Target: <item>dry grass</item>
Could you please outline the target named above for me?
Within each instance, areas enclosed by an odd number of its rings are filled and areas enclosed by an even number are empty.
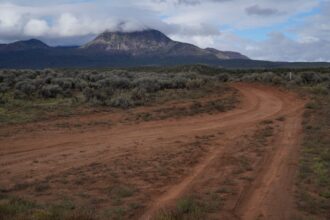
[[[304,127],[304,137],[302,146],[303,148],[300,163],[299,178],[297,182],[298,188],[297,198],[298,206],[304,214],[301,215],[301,219],[330,219],[330,134],[329,136],[330,129],[330,99],[328,95],[321,94],[313,95],[310,102],[306,106],[303,123]]]

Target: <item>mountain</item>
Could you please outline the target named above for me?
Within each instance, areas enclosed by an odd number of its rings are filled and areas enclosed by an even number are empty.
[[[158,31],[152,30],[145,30],[147,31],[125,32],[110,32],[106,31],[98,36],[92,41],[81,47],[83,49],[96,50],[94,51],[113,53],[128,53],[134,55],[140,55],[153,52],[156,53],[172,44],[172,40],[165,35]]]
[[[297,67],[330,67],[330,63],[299,63],[277,62],[251,60],[247,57],[237,52],[223,51],[211,48],[203,49],[191,44],[174,41],[162,33],[156,30],[143,30],[145,31],[125,32],[112,32],[106,31],[87,44],[81,46],[63,47],[52,47],[38,40],[34,39],[6,44],[0,44],[0,68],[14,68],[18,69],[29,68],[33,69],[50,68],[92,68],[115,67],[159,66],[201,64],[210,65],[223,68],[262,68]]]
[[[83,49],[91,50],[113,54],[125,54],[135,56],[159,56],[164,57],[187,56],[224,59],[248,59],[247,57],[238,53],[230,52],[225,52],[210,48],[205,50],[191,44],[174,41],[159,31],[151,29],[148,30],[131,32],[110,32],[106,31],[97,37],[92,41],[81,47]]]
[[[31,40],[22,41],[18,41],[13,43],[7,44],[0,44],[0,51],[8,51],[6,52],[16,51],[41,49],[49,49],[49,46],[41,41],[39,40],[33,39],[29,39]]]

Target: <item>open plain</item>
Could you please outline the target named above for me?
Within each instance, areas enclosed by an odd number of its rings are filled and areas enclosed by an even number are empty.
[[[1,129],[0,150],[0,185],[2,193],[13,195],[30,200],[67,207],[78,210],[91,210],[103,218],[124,219],[190,219],[206,216],[211,219],[292,219],[294,202],[294,180],[297,169],[302,115],[305,102],[294,93],[273,87],[256,84],[238,83],[230,85],[240,103],[230,111],[171,118],[143,120],[132,120],[126,115],[144,114],[183,104],[175,102],[156,107],[139,107],[133,112],[96,113],[27,124],[23,126],[9,126]],[[176,209],[179,202],[188,209],[195,209],[181,213]],[[224,96],[219,93],[206,99]]]

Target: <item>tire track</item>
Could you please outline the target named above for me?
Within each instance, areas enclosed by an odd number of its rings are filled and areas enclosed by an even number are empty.
[[[275,90],[262,87],[255,87],[250,85],[238,84],[234,87],[238,89],[248,102],[253,103],[251,106],[247,107],[248,110],[237,115],[234,120],[225,121],[220,119],[215,122],[220,124],[214,124],[207,126],[202,126],[198,129],[199,131],[212,129],[216,129],[220,127],[226,128],[226,133],[233,139],[241,135],[244,129],[248,129],[252,127],[262,120],[269,119],[281,114],[287,114],[292,112],[292,118],[286,122],[285,129],[285,137],[283,137],[278,141],[278,145],[284,144],[274,156],[274,164],[271,164],[269,168],[266,169],[265,174],[270,169],[276,169],[276,167],[282,165],[280,169],[285,169],[287,164],[284,162],[288,159],[282,155],[287,154],[287,152],[282,152],[281,149],[287,149],[289,145],[294,144],[299,130],[299,122],[300,114],[296,114],[297,109],[301,109],[302,105],[296,106],[297,102],[283,98],[283,94]],[[176,184],[172,186],[162,195],[154,200],[140,219],[145,220],[152,219],[158,210],[168,206],[189,190],[189,188],[201,175],[205,171],[207,167],[212,165],[212,161],[216,158],[221,157],[226,151],[225,146],[220,146],[212,152],[201,162],[195,167],[191,174]],[[261,206],[260,201],[263,196],[269,192],[264,189],[272,188],[274,183],[271,179],[269,183],[259,188],[259,191],[253,191],[251,194],[255,195],[260,194],[260,196],[252,200],[247,196],[244,197],[244,201],[248,204],[246,208],[241,208],[244,206],[240,204],[237,205],[236,209],[245,210],[251,210],[249,211],[243,211],[242,219],[255,219],[256,213],[260,211]],[[280,175],[281,177],[283,170],[278,170],[275,175],[275,178]],[[290,141],[286,140],[290,137]],[[234,214],[236,219],[237,214]],[[271,178],[267,176],[266,179]]]

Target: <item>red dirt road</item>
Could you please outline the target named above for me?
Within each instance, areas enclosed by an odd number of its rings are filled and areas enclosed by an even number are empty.
[[[240,85],[235,86],[245,97],[242,109],[230,112],[227,118],[223,116],[223,120],[217,124],[208,125],[199,129],[202,130],[225,127],[227,136],[232,140],[242,135],[243,130],[247,131],[255,126],[262,120],[270,119],[271,120],[279,116],[286,118],[285,122],[274,143],[271,144],[274,150],[269,152],[262,160],[259,165],[255,180],[243,190],[233,209],[227,210],[231,213],[228,218],[221,215],[221,219],[244,219],[248,220],[261,219],[292,219],[292,215],[294,211],[293,190],[295,173],[297,166],[299,147],[299,142],[301,131],[301,115],[304,103],[298,100],[291,94],[286,94],[270,88],[254,86]],[[165,193],[155,200],[153,204],[147,212],[143,215],[141,219],[151,219],[154,214],[160,209],[167,206],[172,203],[182,195],[188,192],[189,187],[202,176],[202,173],[208,173],[207,168],[212,167],[213,161],[227,153],[226,145],[229,141],[226,143],[220,143],[225,147],[220,147],[214,151],[210,152],[208,157],[196,166],[193,172],[179,183],[173,186]],[[201,185],[197,187],[207,187]]]
[[[94,197],[101,196],[96,189],[103,189],[107,178],[98,174],[90,174],[87,168],[95,163],[99,163],[112,169],[120,167],[123,160],[123,165],[131,168],[132,172],[128,174],[123,174],[119,177],[121,181],[134,183],[139,192],[138,197],[144,208],[133,217],[141,219],[151,219],[159,209],[173,205],[176,200],[193,190],[199,190],[213,186],[211,181],[202,182],[211,177],[218,180],[228,177],[234,178],[230,172],[230,163],[225,159],[244,151],[250,152],[248,147],[244,148],[235,142],[256,131],[260,122],[281,117],[286,119],[282,122],[275,123],[276,128],[275,141],[268,141],[269,148],[262,157],[254,158],[254,153],[249,153],[254,162],[253,169],[249,174],[253,175],[253,179],[250,183],[239,184],[239,193],[229,201],[224,210],[220,210],[212,218],[231,219],[290,219],[294,209],[293,192],[296,164],[298,160],[301,118],[304,102],[298,99],[296,95],[289,92],[266,86],[247,84],[236,84],[232,86],[240,91],[242,101],[239,107],[229,112],[210,115],[201,115],[173,120],[153,121],[136,124],[120,124],[110,128],[96,128],[87,132],[79,132],[79,129],[68,132],[48,130],[14,135],[10,137],[0,139],[0,173],[5,174],[0,176],[0,187],[6,191],[19,195],[29,195],[34,198],[42,198],[46,201],[60,191],[69,194],[78,189],[71,185],[59,185],[57,179],[73,169],[79,170],[93,180],[93,188],[89,185],[80,187]],[[30,188],[15,192],[15,186],[19,183],[35,184],[46,179],[50,182],[52,191],[43,196],[34,196]],[[206,147],[199,151],[194,148],[188,152],[181,152],[186,144],[190,144],[195,138],[208,135],[214,137],[209,140]],[[176,174],[162,178],[155,168],[156,163],[164,160],[164,165],[160,167],[169,170],[182,170]],[[149,179],[141,178],[146,174]],[[191,163],[183,163],[190,159]],[[101,207],[107,206],[106,201]],[[145,165],[141,162],[151,162]]]
[[[299,138],[301,135],[301,111],[288,114],[284,128],[284,129],[273,145],[276,149],[271,155],[267,155],[265,163],[261,169],[260,174],[251,185],[242,199],[237,206],[237,210],[242,219],[267,219],[271,220],[282,219],[292,219],[294,208],[294,201],[293,194],[296,169],[298,164],[299,152]]]

